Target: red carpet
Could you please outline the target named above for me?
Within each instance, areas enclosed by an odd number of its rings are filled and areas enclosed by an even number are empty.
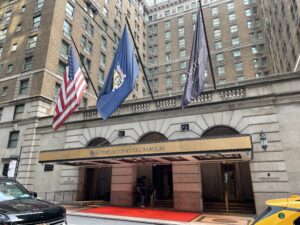
[[[151,219],[164,220],[176,221],[183,222],[188,222],[201,215],[198,213],[173,211],[161,210],[150,209],[134,208],[117,207],[109,206],[107,207],[103,206],[105,207],[93,208],[81,211],[79,212],[90,213],[109,215],[120,216],[134,217]]]

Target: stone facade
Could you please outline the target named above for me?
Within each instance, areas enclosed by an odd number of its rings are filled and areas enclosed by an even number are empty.
[[[264,201],[270,198],[287,196],[291,194],[299,194],[298,185],[299,184],[297,163],[299,163],[297,145],[297,134],[299,134],[299,120],[297,116],[300,110],[299,103],[299,74],[289,74],[291,75],[274,76],[260,80],[248,81],[238,88],[233,87],[202,94],[211,96],[205,100],[194,101],[191,106],[183,110],[179,109],[181,96],[156,100],[161,103],[156,106],[149,100],[137,103],[133,101],[125,103],[114,116],[108,120],[100,120],[93,110],[76,112],[64,126],[57,132],[53,132],[51,125],[52,118],[50,117],[38,120],[33,139],[37,145],[32,152],[46,150],[84,147],[93,139],[99,137],[106,138],[112,145],[119,144],[137,143],[142,136],[150,132],[158,132],[165,135],[170,140],[175,140],[189,138],[200,138],[207,129],[219,125],[226,125],[235,129],[241,134],[250,134],[252,138],[254,156],[250,163],[251,177],[256,206],[258,213],[264,208]],[[31,188],[44,196],[46,192],[55,192],[72,191],[76,192],[78,184],[78,168],[74,167],[55,165],[53,172],[43,172],[43,165],[38,164],[37,156],[30,159],[36,170],[31,170],[27,167],[28,179],[33,176]],[[201,182],[206,182],[201,179],[200,172],[198,174],[193,172],[201,162],[194,162],[187,167],[191,167],[185,179],[181,179],[180,163],[173,163],[174,204],[183,206],[182,196],[192,195],[200,197],[194,202],[192,206],[201,210]],[[125,191],[129,193],[133,190],[132,182],[136,177],[134,170],[125,174],[128,169],[124,170],[113,167],[112,188],[115,193]],[[269,145],[266,151],[261,148],[259,135],[262,130],[266,133]],[[181,123],[188,123],[191,130],[183,132],[180,128]],[[128,179],[117,180],[119,172],[120,170]],[[125,130],[125,137],[118,137],[118,130]],[[112,197],[113,202],[120,201],[117,194]],[[121,199],[124,204],[130,203],[130,199]],[[41,183],[40,179],[46,175],[48,179]],[[121,191],[121,185],[114,185],[124,183]],[[191,183],[189,177],[194,177]],[[191,190],[187,193],[181,191]],[[22,154],[21,165],[24,156]],[[22,178],[20,173],[18,179]]]

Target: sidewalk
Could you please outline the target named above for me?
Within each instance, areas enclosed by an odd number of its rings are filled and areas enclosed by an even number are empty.
[[[82,211],[95,208],[100,206],[89,205],[91,206],[80,207],[76,206],[64,206],[67,210],[67,215],[71,215],[90,218],[99,218],[113,220],[144,223],[147,224],[151,223],[161,225],[248,225],[251,220],[252,220],[253,216],[251,215],[230,215],[212,214],[200,213],[199,217],[196,218],[191,221],[187,222],[174,221],[170,220],[165,220],[145,218],[137,217],[124,216],[103,214],[87,213]]]

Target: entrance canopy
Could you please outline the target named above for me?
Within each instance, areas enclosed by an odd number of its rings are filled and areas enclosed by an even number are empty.
[[[53,150],[41,151],[39,157],[39,163],[54,163],[77,166],[102,166],[115,164],[130,163],[169,164],[175,161],[242,161],[249,161],[252,157],[252,143],[251,138],[248,134],[247,136],[238,136],[217,138],[201,139],[188,139],[172,141],[167,141],[151,143],[144,143],[117,145],[106,146],[91,148],[65,149],[59,150]]]

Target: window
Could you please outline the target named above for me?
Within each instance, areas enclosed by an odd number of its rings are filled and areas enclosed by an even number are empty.
[[[3,113],[3,108],[0,108],[0,121],[1,121]]]
[[[216,43],[215,41],[215,49],[221,49],[222,47],[222,42],[221,41],[217,41]]]
[[[9,22],[11,18],[12,13],[11,9],[10,11],[7,11],[4,15],[4,20],[5,22]]]
[[[228,12],[230,12],[234,10],[234,3],[232,2],[228,3],[227,4],[227,8]]]
[[[9,163],[5,163],[4,162],[3,167],[2,175],[6,177],[8,175]]]
[[[5,39],[6,38],[7,28],[3,29],[0,31],[0,41]]]
[[[179,67],[181,70],[186,69],[187,65],[186,61],[182,62],[180,62]]]
[[[181,39],[179,39],[179,48],[185,48],[185,39],[183,38]]]
[[[166,42],[165,45],[165,51],[170,51],[171,49],[171,42]]]
[[[236,22],[236,17],[235,13],[231,13],[233,14],[229,14],[228,17],[230,23]]]
[[[8,87],[9,86],[4,86],[2,92],[2,96],[6,96],[7,95]]]
[[[16,105],[14,113],[14,120],[22,119],[23,117],[24,108],[24,104],[20,105]]]
[[[64,62],[60,61],[59,62],[57,72],[59,75],[63,76],[64,74],[65,69],[66,65]]]
[[[224,55],[221,53],[217,54],[216,55],[216,61],[219,62],[224,60]]]
[[[223,66],[218,66],[217,68],[218,76],[221,77],[225,75],[225,67]]]
[[[170,10],[167,10],[164,12],[164,16],[169,16],[170,14]]]
[[[172,32],[168,31],[166,32],[165,33],[165,40],[170,40],[171,38],[171,33]]]
[[[184,24],[184,17],[180,17],[179,19],[178,17],[178,26],[183,26]]]
[[[25,58],[24,65],[24,71],[27,71],[32,69],[32,65],[33,57],[27,57],[29,58]]]
[[[245,15],[248,17],[251,16],[251,9],[246,9],[245,11]]]
[[[72,29],[72,25],[67,21],[66,20],[64,21],[63,30],[64,34],[69,37],[71,36]]]
[[[11,73],[13,70],[13,64],[9,64],[7,68],[7,73]]]
[[[41,21],[41,16],[37,16],[33,18],[33,29],[35,29],[39,28]]]
[[[101,38],[101,48],[104,50],[106,50],[107,46],[107,40],[103,35]]]
[[[187,78],[186,74],[184,73],[180,75],[180,82],[181,86],[185,85]]]
[[[54,96],[52,96],[56,99],[59,93],[59,92],[61,85],[59,83],[55,83],[54,90]]]
[[[105,68],[106,62],[106,55],[102,52],[100,52],[100,65],[104,68]]]
[[[221,31],[219,30],[214,30],[214,38],[217,39],[221,38]]]
[[[197,13],[193,13],[192,16],[192,22],[196,22],[197,20]]]
[[[12,52],[16,51],[18,46],[17,42],[16,44],[15,42],[12,46],[11,51]]]
[[[179,53],[179,59],[181,59],[185,58],[186,54],[186,51],[184,50],[180,50]]]
[[[8,144],[8,148],[16,148],[18,143],[19,133],[19,131],[12,131],[14,132],[10,132]]]
[[[251,49],[253,54],[257,54],[258,53],[257,48],[258,47],[255,46],[251,47]]]
[[[235,63],[235,70],[238,74],[238,72],[242,72],[243,70],[243,65],[240,61],[239,63]]]
[[[215,18],[214,20],[213,18],[213,26],[214,28],[218,28],[220,26],[220,22],[219,18]]]
[[[44,0],[36,0],[36,4],[35,8],[37,9],[41,9],[42,8],[44,4]]]
[[[36,47],[37,39],[37,35],[29,37],[29,39],[27,45],[27,49],[32,49]]]
[[[24,13],[26,8],[26,6],[24,4],[21,8],[21,12]]]
[[[184,28],[179,28],[178,31],[178,36],[180,37],[184,36]]]
[[[99,69],[98,78],[101,83],[104,81],[104,71],[101,69]]]
[[[178,8],[177,6],[177,12],[180,13],[184,11],[184,7],[183,6],[179,6]]]
[[[218,15],[218,9],[219,8],[215,7],[211,9],[211,13],[213,17],[219,16]]]
[[[165,87],[171,87],[172,85],[172,78],[170,77],[166,77],[165,80]]]
[[[167,65],[166,66],[166,72],[171,72],[172,68],[171,64]]]
[[[29,79],[25,79],[27,80],[21,80],[20,83],[19,95],[24,95],[28,94],[29,86]]]
[[[234,47],[239,45],[239,38],[237,37],[233,38],[232,39],[232,46]]]
[[[233,52],[233,56],[234,58],[238,58],[241,57],[241,51],[239,50],[234,50]]]
[[[108,11],[106,7],[103,7],[103,14],[107,19],[108,17]]]
[[[171,53],[167,53],[165,56],[165,61],[167,62],[171,61]]]
[[[69,44],[63,40],[62,41],[60,49],[60,53],[62,57],[66,60],[67,60],[69,48]]]
[[[230,26],[231,35],[232,34],[236,34],[238,30],[237,27],[237,25],[232,25],[234,26]]]
[[[15,32],[17,32],[21,31],[21,24],[18,24],[16,28]]]
[[[54,169],[54,165],[52,164],[45,164],[44,167],[44,172],[51,171],[55,170]]]
[[[166,21],[164,24],[165,30],[169,30],[171,28],[171,24],[170,21]]]
[[[254,28],[254,24],[252,20],[248,21],[247,22],[247,27],[250,29]]]
[[[244,80],[244,76],[242,75],[240,75],[236,77],[237,81],[243,81]]]
[[[68,2],[66,3],[66,7],[65,11],[67,16],[72,19],[73,18],[74,10],[74,6],[72,5]]]

